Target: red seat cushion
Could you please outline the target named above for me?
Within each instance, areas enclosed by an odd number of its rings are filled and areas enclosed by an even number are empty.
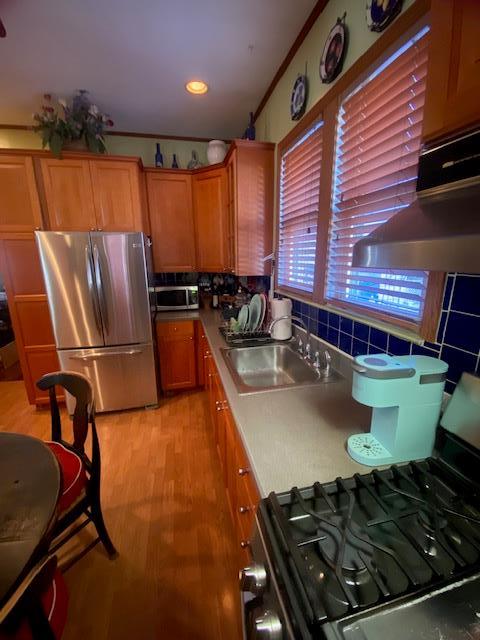
[[[84,466],[82,461],[78,455],[59,443],[50,441],[46,443],[54,454],[60,466],[62,478],[62,492],[59,499],[58,508],[60,513],[66,511],[77,499],[86,486],[87,479]]]
[[[65,626],[68,606],[68,593],[66,585],[62,575],[57,568],[52,581],[41,597],[42,606],[56,639],[60,640]],[[14,632],[8,632],[4,629],[0,628],[0,640],[32,640],[32,635],[29,623],[24,619]]]

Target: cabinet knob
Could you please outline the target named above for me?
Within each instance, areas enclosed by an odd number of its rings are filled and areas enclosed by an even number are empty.
[[[103,231],[103,228],[98,228],[99,233],[100,232]]]
[[[91,232],[93,232],[97,230],[93,227],[91,228],[90,229]]]
[[[250,473],[250,469],[248,468],[239,468],[238,471],[238,475],[240,476],[244,476],[249,474]]]
[[[251,543],[250,542],[249,540],[242,540],[240,543],[241,548],[244,549],[249,548]]]
[[[247,506],[240,506],[239,509],[239,513],[241,514],[245,514],[251,511],[251,507]]]
[[[42,228],[40,226],[36,226],[35,229],[35,230],[39,230]]]

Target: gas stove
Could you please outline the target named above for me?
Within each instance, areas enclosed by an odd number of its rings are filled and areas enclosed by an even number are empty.
[[[480,452],[442,428],[439,433],[439,457],[415,461],[327,483],[270,495],[259,506],[252,549],[255,562],[242,573],[246,638],[301,639],[353,639],[402,638],[480,638]]]

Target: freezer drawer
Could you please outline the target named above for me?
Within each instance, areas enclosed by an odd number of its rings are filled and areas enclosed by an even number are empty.
[[[92,349],[59,350],[58,353],[61,369],[65,371],[72,371],[84,374],[90,381],[94,390],[95,404],[97,412],[117,410],[157,404],[157,390],[153,347],[152,343],[131,345],[126,347],[108,347]],[[71,414],[75,405],[72,398],[67,397],[67,408]]]

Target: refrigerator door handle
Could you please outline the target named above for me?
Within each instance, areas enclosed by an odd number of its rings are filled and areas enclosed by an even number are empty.
[[[112,351],[103,353],[93,354],[85,356],[79,355],[74,355],[70,356],[70,360],[77,360],[85,362],[110,357],[128,355],[137,355],[142,353],[144,351],[141,349],[129,349],[131,350],[119,351]]]
[[[87,286],[91,296],[95,322],[97,329],[101,335],[102,332],[102,327],[98,300],[94,285],[93,275],[92,270],[92,257],[90,247],[87,245],[85,248],[86,270],[87,278]]]
[[[100,261],[98,248],[95,243],[93,246],[93,256],[95,269],[96,281],[96,285],[100,302],[101,312],[103,320],[104,327],[107,333],[109,333],[109,321],[107,304],[106,304],[104,288]]]

